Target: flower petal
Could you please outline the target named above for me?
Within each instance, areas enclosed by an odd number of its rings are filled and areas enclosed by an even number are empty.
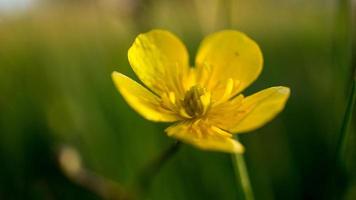
[[[182,42],[174,35],[168,31],[160,30],[152,30],[137,37],[128,52],[128,58],[132,68],[143,83],[154,92],[159,95],[163,93],[175,92],[177,94],[183,95],[183,85],[182,83],[185,76],[187,76],[189,69],[189,60],[186,48]]]
[[[196,64],[199,82],[212,91],[218,92],[219,94],[214,96],[220,96],[220,94],[224,94],[226,89],[225,85],[226,80],[232,80],[234,84],[234,88],[230,95],[230,97],[234,96],[252,83],[259,75],[262,70],[263,60],[262,54],[260,48],[254,41],[244,34],[240,32],[231,30],[224,30],[207,36],[201,43],[196,59]],[[224,90],[222,91],[216,91],[218,90]]]
[[[166,129],[168,136],[170,136],[203,150],[218,151],[230,153],[244,153],[244,147],[237,141],[231,138],[231,134],[222,130],[217,127],[209,125],[203,122],[183,122],[178,124],[171,126]]]
[[[258,128],[262,126],[274,118],[278,113],[282,111],[290,94],[290,89],[286,87],[278,86],[280,87],[272,87],[261,91],[245,98],[241,95],[227,102],[217,106],[211,110],[209,114],[209,118],[213,124],[225,130],[227,130],[233,133],[238,133],[251,131]]]
[[[169,122],[173,122],[179,120],[180,118],[172,112],[169,111],[161,107],[160,100],[157,96],[136,82],[126,76],[122,74],[117,72],[112,72],[112,78],[117,88],[120,92],[129,105],[137,112],[145,118],[152,121]]]

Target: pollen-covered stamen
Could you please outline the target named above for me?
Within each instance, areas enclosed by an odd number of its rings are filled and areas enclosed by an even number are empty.
[[[200,116],[205,114],[210,106],[211,98],[211,94],[204,88],[198,85],[195,85],[190,88],[186,93],[183,101],[182,104],[184,108],[185,113],[192,117]]]

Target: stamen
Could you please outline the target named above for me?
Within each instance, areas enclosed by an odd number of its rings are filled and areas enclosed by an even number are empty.
[[[186,112],[184,108],[182,108],[179,110],[179,114],[184,117],[186,118],[190,118],[189,119],[193,117],[191,116]]]
[[[204,63],[196,69],[200,70],[196,73],[200,75],[199,76],[197,82],[199,82],[201,84],[207,86],[205,87],[210,87],[210,83],[212,79],[212,69],[211,65],[207,63]]]
[[[211,129],[214,131],[218,134],[222,136],[224,136],[231,137],[232,135],[230,133],[223,130],[215,126],[211,126]]]
[[[202,138],[203,136],[203,134],[201,128],[202,128],[199,124],[201,120],[202,119],[197,119],[196,122],[195,120],[191,126],[191,129],[192,127],[194,133],[195,133],[197,138]]]
[[[172,92],[164,93],[161,95],[161,106],[164,108],[173,112],[176,112],[178,107],[175,93],[171,91]]]
[[[201,121],[201,119],[198,119],[193,122],[193,126],[197,126]]]
[[[174,92],[169,92],[169,99],[172,104],[175,104],[176,102],[176,98]]]
[[[203,106],[203,114],[205,114],[211,102],[211,94],[212,93],[208,92],[206,93],[200,97],[200,100]]]
[[[226,81],[225,86],[224,92],[223,94],[219,100],[215,102],[215,104],[219,104],[228,100],[232,95],[234,89],[235,83],[234,85],[234,80],[230,78]]]
[[[222,98],[224,101],[228,99],[230,97],[234,87],[234,83],[233,79],[229,78],[227,81],[224,93]]]

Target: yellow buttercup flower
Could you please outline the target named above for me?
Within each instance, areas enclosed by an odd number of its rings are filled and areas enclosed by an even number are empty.
[[[224,30],[207,36],[202,42],[196,57],[194,67],[190,67],[187,49],[181,41],[173,34],[164,30],[152,30],[137,37],[128,52],[128,58],[132,68],[145,87],[119,72],[113,72],[112,77],[116,86],[129,105],[146,119],[158,122],[177,122],[165,130],[168,135],[182,141],[193,145],[201,149],[227,152],[242,153],[245,149],[240,143],[232,138],[232,134],[247,132],[259,128],[276,116],[284,107],[290,93],[289,88],[281,86],[268,88],[249,96],[245,97],[240,93],[253,82],[261,73],[263,62],[261,50],[255,42],[243,33],[232,30]]]

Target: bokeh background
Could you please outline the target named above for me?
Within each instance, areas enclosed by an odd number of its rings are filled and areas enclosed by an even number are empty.
[[[112,71],[116,70],[135,78],[127,59],[127,51],[136,36],[153,28],[167,29],[178,35],[188,47],[192,61],[202,38],[209,33],[223,29],[235,29],[245,32],[259,44],[264,54],[264,70],[258,80],[244,93],[249,94],[269,86],[282,85],[291,87],[292,94],[285,110],[273,121],[259,130],[239,136],[247,150],[245,156],[256,199],[356,199],[356,137],[351,124],[351,136],[347,143],[346,165],[341,173],[336,173],[333,167],[336,141],[338,137],[350,87],[353,42],[352,2],[345,0],[252,0],[248,1],[234,0],[13,0],[0,0],[0,199],[101,199],[96,193],[65,175],[57,159],[64,146],[73,149],[81,156],[83,166],[94,173],[118,183],[127,188],[134,185],[138,172],[154,157],[173,143],[163,132],[167,124],[156,124],[143,119],[129,107],[115,89],[110,76]],[[192,200],[203,199],[235,199],[239,197],[231,156],[223,153],[201,151],[185,144],[180,151],[164,166],[155,178],[146,199]],[[334,176],[341,177],[343,181],[334,181]],[[75,162],[68,157],[66,162]]]

